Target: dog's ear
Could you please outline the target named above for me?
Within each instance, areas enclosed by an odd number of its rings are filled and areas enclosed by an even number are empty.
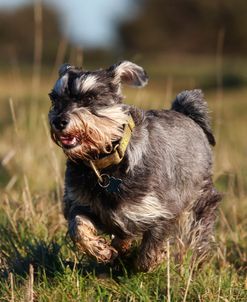
[[[56,94],[60,96],[64,93],[67,88],[68,82],[68,76],[67,71],[74,67],[69,64],[65,63],[66,64],[61,65],[58,71],[59,77],[59,78],[55,84],[53,90]]]
[[[75,67],[70,65],[71,64],[65,63],[60,66],[58,71],[59,77],[61,77],[70,69]]]
[[[57,94],[57,95],[61,96],[67,90],[69,77],[68,71],[75,68],[76,67],[69,65],[71,64],[66,63],[62,65],[59,68],[58,72],[59,78],[55,84],[54,89],[53,89]]]
[[[109,72],[113,72],[114,80],[117,83],[125,84],[133,86],[142,87],[146,85],[148,81],[148,77],[147,74],[143,68],[131,62],[127,61],[122,61],[122,62],[115,64],[108,69]]]

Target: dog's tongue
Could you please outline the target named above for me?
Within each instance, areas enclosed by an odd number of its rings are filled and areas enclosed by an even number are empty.
[[[61,143],[65,146],[69,146],[67,147],[74,146],[77,142],[76,137],[66,136],[60,136],[60,138],[59,138]]]

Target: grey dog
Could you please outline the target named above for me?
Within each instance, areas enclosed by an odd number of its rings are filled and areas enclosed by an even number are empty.
[[[212,181],[212,158],[211,145],[215,145],[215,140],[211,130],[207,105],[200,90],[182,91],[173,102],[170,110],[149,110],[145,111],[123,103],[122,84],[143,87],[149,79],[143,68],[128,61],[123,61],[108,68],[94,71],[87,71],[65,64],[59,69],[59,78],[50,94],[52,105],[49,116],[52,139],[63,149],[68,158],[65,179],[64,206],[64,214],[68,222],[69,235],[80,250],[102,262],[110,262],[119,255],[123,255],[129,251],[133,240],[141,238],[138,255],[135,261],[136,268],[143,271],[149,271],[156,267],[165,257],[165,240],[177,241],[182,249],[191,248],[196,258],[206,258],[212,241],[214,225],[217,214],[217,207],[221,197],[214,187]],[[112,240],[105,238],[102,233],[110,235]]]

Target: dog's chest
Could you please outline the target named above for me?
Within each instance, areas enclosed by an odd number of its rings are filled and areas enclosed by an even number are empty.
[[[105,192],[102,188],[95,187],[94,190],[90,190],[84,187],[85,188],[77,188],[77,190],[71,190],[70,198],[73,199],[73,203],[89,208],[93,215],[98,220],[97,222],[103,226],[103,229],[109,233],[116,234],[120,236],[135,236],[146,229],[150,225],[155,224],[161,217],[166,218],[170,218],[170,214],[168,210],[163,208],[162,204],[153,191],[149,193],[132,190],[132,192],[126,192],[126,194],[113,194]]]

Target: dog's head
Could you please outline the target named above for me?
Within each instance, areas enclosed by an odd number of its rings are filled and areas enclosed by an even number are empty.
[[[121,84],[125,84],[142,87],[147,83],[148,78],[143,68],[133,63],[126,61],[114,65],[107,69],[102,69],[95,71],[85,71],[66,64],[62,65],[59,71],[59,77],[54,87],[49,95],[52,102],[52,106],[49,113],[49,119],[52,138],[58,145],[62,147],[65,153],[69,158],[73,159],[77,158],[88,159],[96,158],[100,153],[110,153],[113,147],[113,143],[117,141],[121,138],[123,130],[123,125],[127,123],[128,119],[128,113],[122,103]]]

